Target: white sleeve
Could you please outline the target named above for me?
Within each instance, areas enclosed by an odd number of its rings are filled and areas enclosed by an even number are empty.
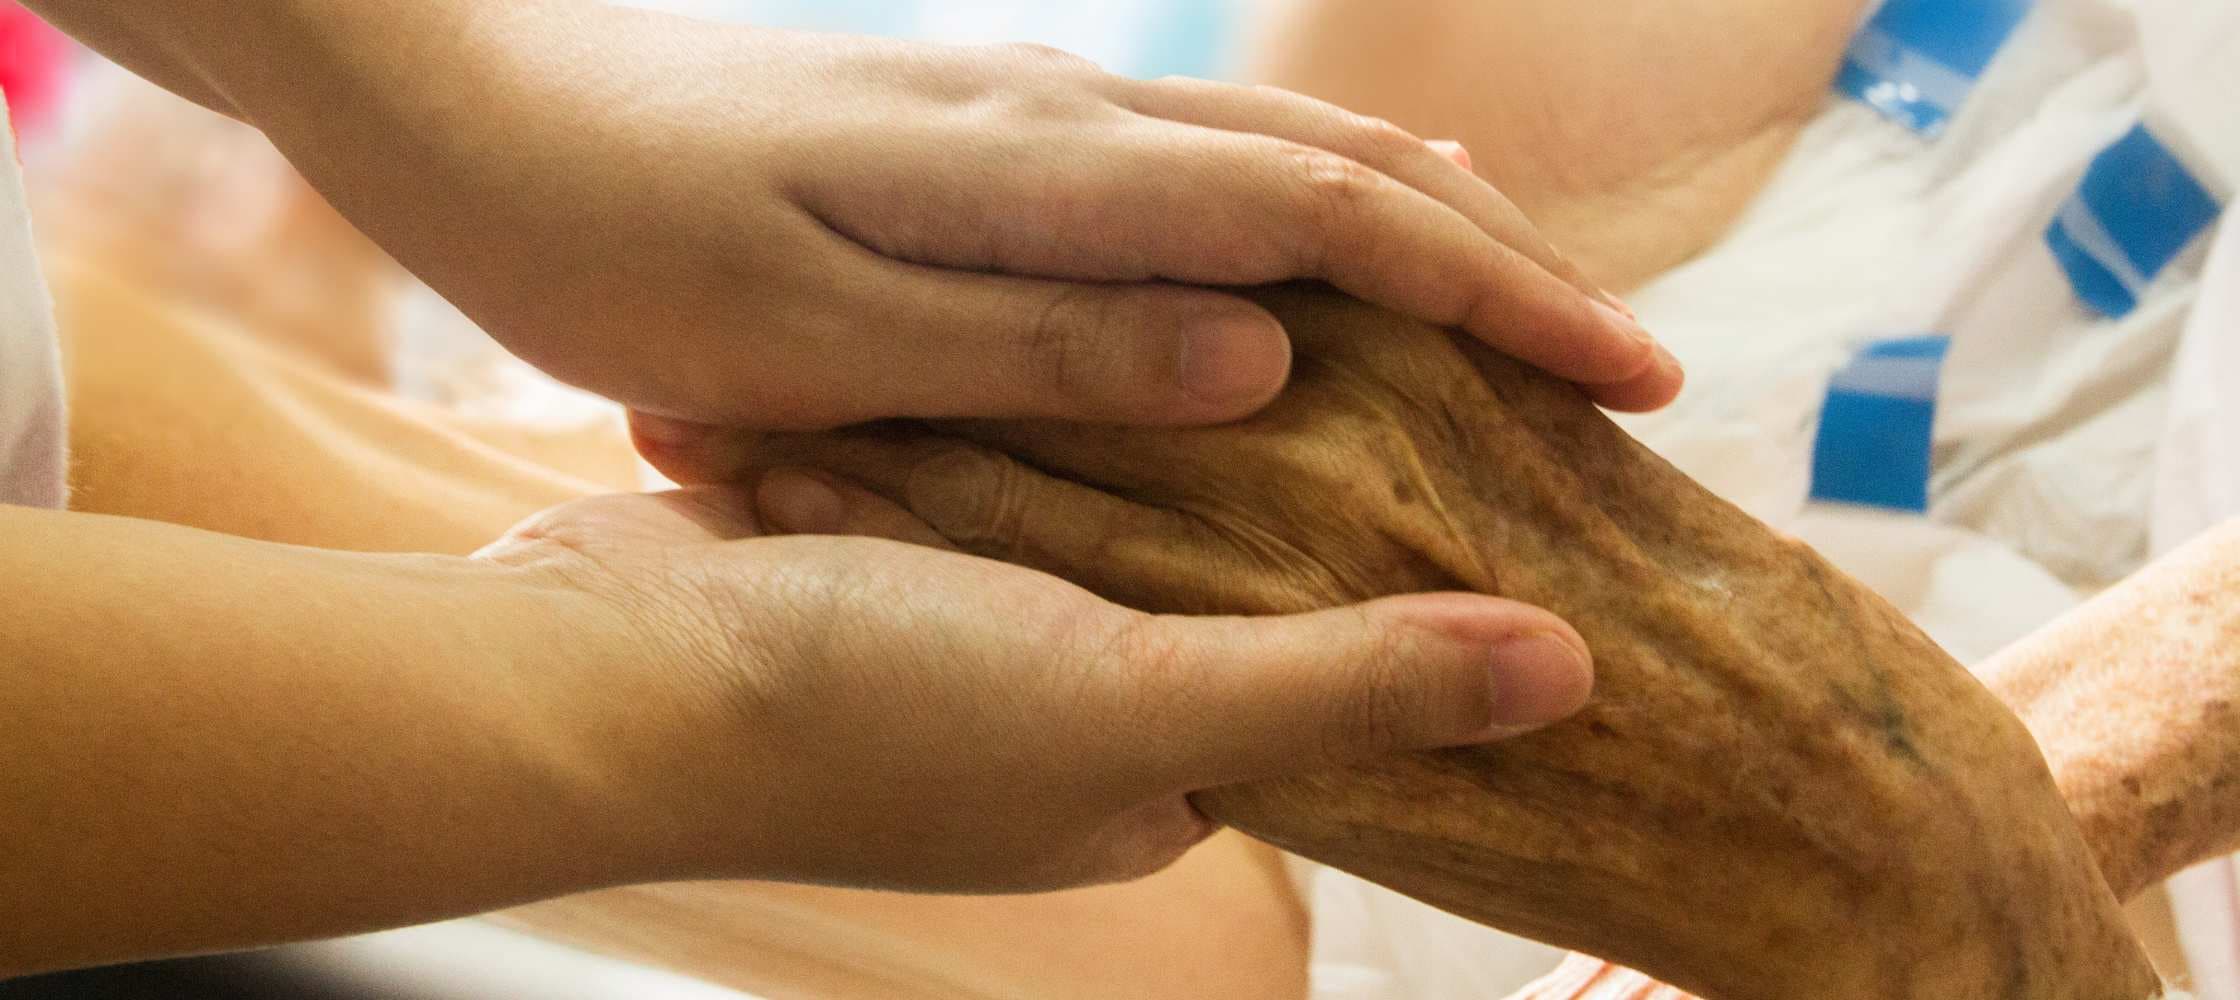
[[[53,507],[64,505],[64,411],[51,303],[38,269],[13,138],[4,109],[0,106],[0,503]]]

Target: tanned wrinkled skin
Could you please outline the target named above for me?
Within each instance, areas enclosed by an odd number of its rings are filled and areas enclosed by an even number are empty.
[[[1711,1000],[2144,1000],[2160,991],[2023,724],[1899,613],[1810,551],[1721,501],[1623,433],[1574,389],[1475,345],[1315,288],[1264,293],[1299,347],[1292,387],[1266,412],[1244,423],[1207,429],[1145,430],[1018,422],[915,425],[773,442],[775,461],[812,461],[894,493],[966,549],[1055,571],[1120,602],[1158,612],[1287,613],[1404,592],[1466,589],[1537,603],[1569,619],[1594,649],[1599,679],[1591,704],[1567,723],[1497,746],[1400,756],[1363,768],[1202,792],[1195,800],[1211,816],[1297,854],[1344,869],[1474,920],[1621,963]]]

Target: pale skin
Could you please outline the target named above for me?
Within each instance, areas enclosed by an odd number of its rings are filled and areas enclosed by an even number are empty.
[[[12,707],[0,744],[10,794],[0,906],[0,974],[269,943],[439,917],[624,881],[722,875],[947,891],[1019,891],[1133,878],[1162,867],[1210,831],[1183,796],[1200,787],[1404,749],[1488,740],[1564,716],[1585,697],[1590,671],[1578,637],[1546,612],[1485,597],[1428,595],[1279,620],[1148,618],[1025,570],[891,542],[764,538],[741,493],[707,491],[572,504],[531,522],[474,558],[369,556],[291,548],[88,514],[0,510],[0,703]],[[1655,407],[1678,391],[1679,369],[1617,305],[1554,255],[1507,200],[1411,134],[1285,93],[1180,82],[1131,84],[1041,49],[943,50],[725,29],[580,3],[45,3],[36,10],[139,73],[260,128],[351,221],[531,362],[634,407],[644,436],[675,441],[721,426],[822,427],[878,416],[1050,416],[1172,425],[1236,418],[1272,398],[1289,365],[1282,329],[1239,298],[1179,285],[1319,277],[1426,319],[1462,326],[1586,386],[1612,407]]]

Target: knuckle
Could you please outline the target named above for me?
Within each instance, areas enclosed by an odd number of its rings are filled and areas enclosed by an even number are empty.
[[[1355,232],[1379,188],[1381,177],[1369,167],[1350,158],[1318,149],[1294,152],[1293,172],[1297,179],[1298,210],[1308,225],[1312,237],[1302,245],[1297,263],[1305,273],[1322,274],[1339,242]]]
[[[1360,159],[1376,162],[1389,162],[1416,155],[1431,155],[1424,141],[1412,133],[1385,119],[1348,113],[1346,132],[1350,134],[1349,147],[1355,151]]]
[[[1185,800],[1178,796],[1143,807],[1128,819],[1133,830],[1123,841],[1124,847],[1115,860],[1122,880],[1132,880],[1153,875],[1171,866],[1191,849],[1211,835],[1217,827]]]
[[[989,119],[1014,122],[1069,122],[1089,116],[1097,106],[1105,103],[1099,81],[1107,75],[1091,60],[1052,47],[1030,43],[1005,43],[984,48],[991,55],[977,66],[978,88],[970,104]]]
[[[1190,660],[1184,647],[1172,630],[1164,627],[1162,619],[1145,613],[1128,611],[1103,623],[1098,659],[1122,671],[1135,680],[1140,691],[1188,690],[1191,686],[1188,668]]]
[[[1345,682],[1337,686],[1338,696],[1348,700],[1330,716],[1337,721],[1327,739],[1326,756],[1342,761],[1406,747],[1420,706],[1415,686],[1406,683],[1404,642],[1393,634],[1382,632],[1366,647]]]
[[[1088,285],[1073,285],[1054,294],[1036,316],[1020,343],[1021,363],[1031,384],[1050,394],[1053,402],[1074,404],[1106,389],[1114,368],[1111,344],[1119,343],[1125,332],[1114,328],[1118,298],[1108,290]]]
[[[1012,42],[1000,44],[994,47],[1006,62],[1038,71],[1059,71],[1077,73],[1096,73],[1102,71],[1092,60],[1053,46],[1031,42]]]
[[[1192,696],[1205,690],[1203,667],[1161,617],[1117,608],[1111,615],[1079,616],[1070,645],[1083,669],[1079,679],[1094,700],[1101,702],[1105,726],[1132,739],[1157,739],[1157,733],[1170,730],[1172,723],[1193,713]]]
[[[1014,553],[1020,542],[1029,500],[1028,484],[1016,464],[975,447],[962,445],[937,452],[915,466],[904,487],[910,509],[942,534],[965,548],[1001,555]]]

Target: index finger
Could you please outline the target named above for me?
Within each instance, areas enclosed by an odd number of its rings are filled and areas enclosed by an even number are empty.
[[[1425,321],[1462,330],[1514,357],[1584,386],[1601,400],[1612,387],[1611,406],[1652,407],[1670,399],[1681,378],[1678,366],[1632,318],[1573,286],[1445,203],[1344,155],[1276,138],[1156,120],[1158,141],[1142,143],[1137,157],[1115,157],[1103,169],[1118,173],[1088,187],[1121,194],[1098,219],[1106,248],[1126,247],[1137,277],[1157,276],[1196,284],[1258,284],[1302,278],[1321,279],[1359,298]],[[1147,185],[1146,176],[1178,178],[1182,183]]]

